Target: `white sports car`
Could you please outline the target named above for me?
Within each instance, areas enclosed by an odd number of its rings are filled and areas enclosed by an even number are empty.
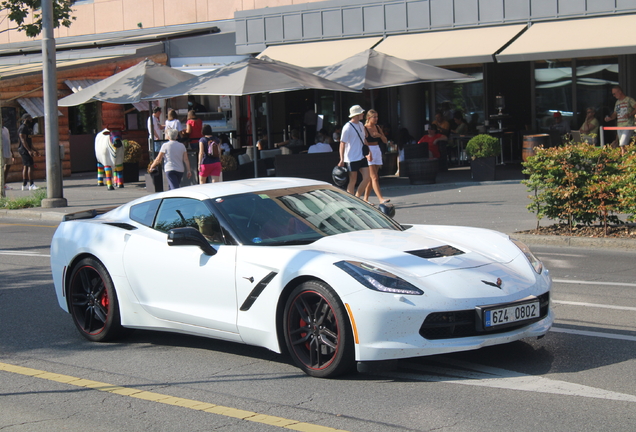
[[[551,279],[548,272],[526,246],[492,230],[450,226],[401,225],[379,210],[327,183],[294,178],[266,178],[193,186],[146,196],[107,212],[92,211],[67,216],[56,231],[51,246],[51,266],[59,305],[71,314],[80,334],[92,341],[105,341],[121,335],[127,329],[152,329],[191,334],[265,347],[278,353],[287,351],[302,370],[311,376],[330,377],[347,372],[357,363],[396,359],[468,350],[546,335],[554,320],[550,302]]]

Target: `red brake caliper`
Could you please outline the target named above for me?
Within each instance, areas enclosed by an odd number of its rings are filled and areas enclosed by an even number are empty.
[[[104,293],[100,302],[103,307],[107,310],[108,310],[109,304],[109,300],[107,292],[108,291],[104,291]]]

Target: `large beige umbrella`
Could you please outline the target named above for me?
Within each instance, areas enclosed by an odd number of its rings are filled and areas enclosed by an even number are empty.
[[[78,92],[58,100],[58,106],[76,106],[91,101],[99,101],[117,104],[130,104],[140,102],[145,96],[184,81],[193,77],[193,75],[170,67],[158,64],[151,60],[147,59],[138,64],[100,81]]]
[[[426,82],[443,81],[452,81],[470,78],[469,76],[460,73],[437,67],[413,61],[406,60],[378,52],[372,49],[368,49],[339,62],[315,72],[315,75],[331,80],[356,90],[375,89]]]
[[[185,95],[226,95],[239,96],[266,93],[271,93],[307,89],[319,89],[339,91],[355,91],[346,86],[312,74],[309,70],[265,57],[260,59],[256,58],[250,58],[235,62],[207,73],[188,80],[144,97],[145,100],[164,99]]]

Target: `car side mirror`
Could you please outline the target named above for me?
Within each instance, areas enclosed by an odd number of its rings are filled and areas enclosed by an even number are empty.
[[[177,228],[171,229],[168,233],[167,244],[170,246],[198,246],[202,250],[204,254],[211,256],[215,255],[217,251],[213,248],[201,233],[197,229],[190,227],[185,227],[181,228]]]

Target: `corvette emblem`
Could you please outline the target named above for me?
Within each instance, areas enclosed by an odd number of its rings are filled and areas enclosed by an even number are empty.
[[[501,289],[502,282],[501,278],[497,278],[496,282],[492,282],[484,280],[482,280],[482,282],[488,285],[496,287]]]

